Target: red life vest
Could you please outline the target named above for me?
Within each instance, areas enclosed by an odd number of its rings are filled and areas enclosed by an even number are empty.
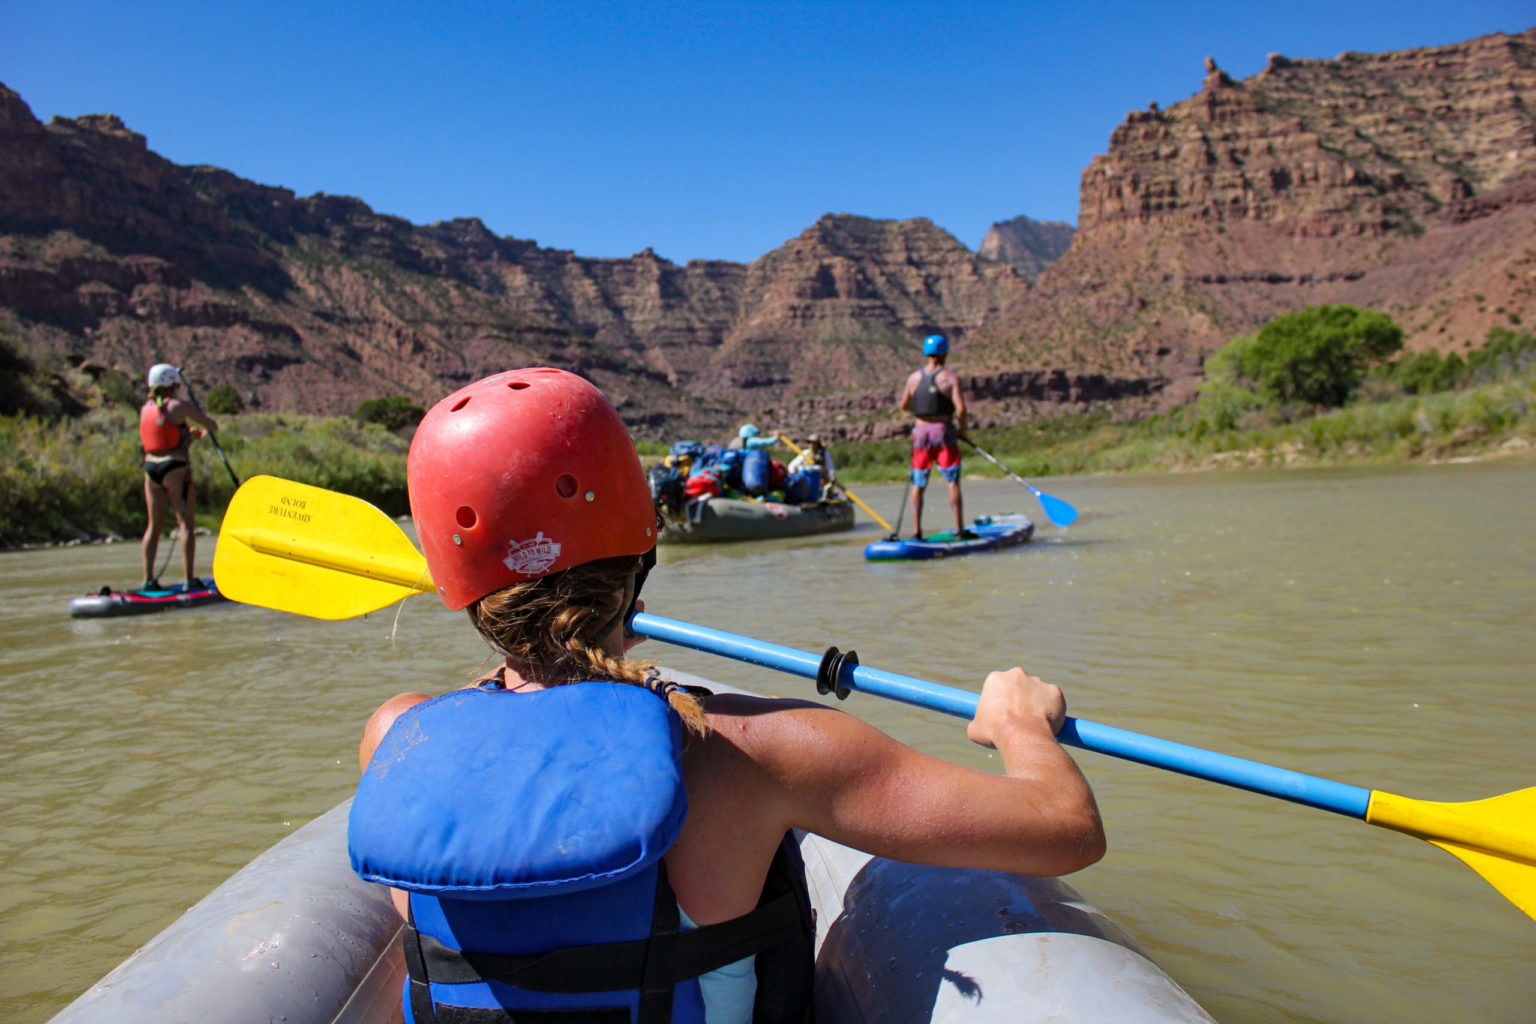
[[[158,401],[152,400],[145,403],[141,410],[139,429],[141,442],[147,454],[155,455],[171,453],[182,446],[182,427],[169,422],[164,408]]]

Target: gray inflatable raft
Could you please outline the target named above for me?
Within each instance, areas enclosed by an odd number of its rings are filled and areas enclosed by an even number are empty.
[[[811,900],[817,914],[816,1009],[819,1024],[1024,1024],[1028,1022],[1146,1024],[1213,1021],[1180,987],[1141,953],[1123,931],[1063,881],[996,872],[932,868],[879,859],[811,834],[800,838]],[[311,822],[251,862],[54,1017],[54,1024],[398,1024],[404,966],[398,938],[402,926],[384,889],[361,881],[350,870],[346,851],[347,801]]]
[[[847,499],[803,505],[716,497],[705,497],[691,502],[663,530],[659,538],[661,543],[691,543],[772,539],[850,530],[855,524],[854,506]]]

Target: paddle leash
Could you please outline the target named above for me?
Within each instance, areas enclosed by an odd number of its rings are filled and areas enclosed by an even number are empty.
[[[1077,519],[1078,513],[1074,507],[1058,498],[1043,492],[1011,470],[989,453],[974,443],[967,435],[958,435],[977,452],[1016,481],[1024,486],[1036,497],[1045,513],[1055,526],[1066,528]]]
[[[222,593],[233,600],[324,619],[348,618],[378,610],[413,594],[435,592],[425,561],[405,533],[383,512],[359,498],[268,476],[256,476],[239,488],[224,517],[213,567]],[[1057,737],[1064,744],[1332,812],[1420,838],[1458,857],[1526,914],[1536,919],[1536,786],[1477,801],[1454,803],[1424,801],[1344,784],[1068,716]],[[859,691],[967,719],[975,716],[976,694],[861,665],[855,652],[830,648],[821,655],[641,612],[630,620],[633,632],[652,639],[816,680],[819,691],[843,697]]]

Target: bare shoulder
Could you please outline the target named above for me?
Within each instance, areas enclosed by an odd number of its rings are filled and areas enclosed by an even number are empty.
[[[792,785],[811,785],[850,769],[869,757],[887,755],[900,744],[863,720],[830,706],[807,700],[729,694],[711,696],[705,703],[716,743],[728,746],[737,756],[744,756],[766,774]]]
[[[359,749],[359,761],[361,770],[366,768],[378,745],[398,717],[406,711],[430,698],[429,694],[418,692],[408,692],[399,694],[382,704],[370,717],[365,725]]]

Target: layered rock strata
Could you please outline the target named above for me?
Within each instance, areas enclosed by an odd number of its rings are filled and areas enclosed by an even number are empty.
[[[1009,264],[1030,282],[1036,281],[1042,271],[1069,249],[1075,232],[1072,225],[1058,221],[1036,221],[1024,215],[991,225],[977,253],[984,258]]]
[[[1202,354],[1282,313],[1321,302],[1353,302],[1384,309],[1405,325],[1410,347],[1448,349],[1480,343],[1489,327],[1533,322],[1536,303],[1536,33],[1535,29],[1514,36],[1498,34],[1447,46],[1372,55],[1347,53],[1332,60],[1295,60],[1272,54],[1260,73],[1236,82],[1209,59],[1200,93],[1166,109],[1133,111],[1111,135],[1110,147],[1083,171],[1078,231],[1071,250],[1042,274],[1035,292],[1011,313],[1020,326],[989,357],[1005,366],[1025,353],[1086,368],[1134,368],[1173,379],[1198,374]]]
[[[751,264],[695,260],[679,267],[647,249],[626,259],[594,259],[495,234],[474,218],[422,226],[376,213],[360,200],[258,185],[216,168],[173,165],[111,114],[38,121],[19,96],[0,86],[0,339],[9,348],[137,377],[155,360],[180,363],[200,385],[232,384],[252,407],[337,414],[364,398],[397,392],[428,403],[459,384],[512,364],[555,363],[588,375],[609,391],[638,435],[720,434],[748,416],[850,437],[891,436],[903,427],[893,401],[919,336],[940,329],[957,339],[955,366],[975,395],[978,422],[1004,422],[1105,401],[1135,412],[1190,397],[1205,353],[1276,315],[1319,302],[1353,302],[1386,310],[1407,328],[1410,347],[1467,348],[1491,327],[1536,324],[1536,30],[1417,50],[1319,60],[1272,57],[1262,72],[1237,82],[1209,60],[1200,92],[1179,104],[1131,112],[1082,175],[1079,225],[1069,248],[1030,284],[1000,223],[979,255],[927,220],[885,221],[832,213]]]

